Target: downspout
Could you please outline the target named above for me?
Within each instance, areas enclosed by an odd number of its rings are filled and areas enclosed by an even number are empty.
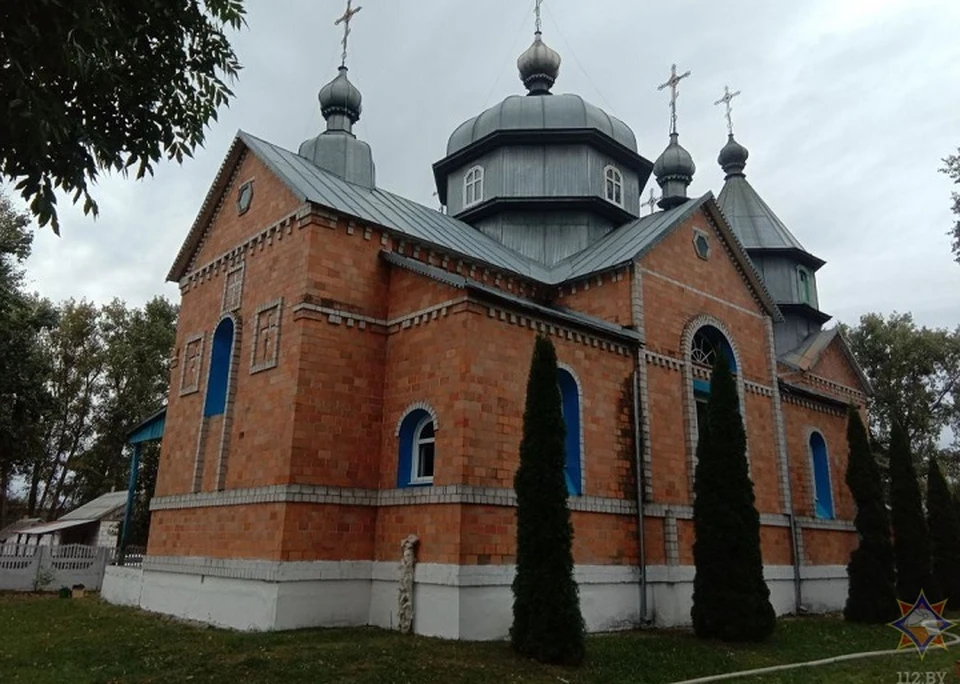
[[[645,516],[643,470],[642,456],[643,452],[642,441],[644,437],[641,431],[640,412],[639,369],[633,372],[633,410],[636,480],[637,520],[637,529],[640,572],[640,622],[641,626],[647,625],[647,584],[645,554],[644,518]]]

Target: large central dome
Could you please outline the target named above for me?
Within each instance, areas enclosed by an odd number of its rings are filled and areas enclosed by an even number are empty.
[[[451,155],[495,132],[510,130],[522,130],[529,131],[554,129],[558,130],[591,129],[605,134],[634,153],[638,151],[635,135],[624,122],[612,116],[575,94],[561,94],[541,96],[511,96],[460,125],[449,138],[446,155]]]

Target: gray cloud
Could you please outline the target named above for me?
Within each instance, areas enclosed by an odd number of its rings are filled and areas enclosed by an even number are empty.
[[[654,160],[666,143],[666,96],[656,91],[674,61],[694,74],[681,85],[680,137],[700,169],[690,193],[719,192],[723,177],[714,160],[726,137],[721,108],[712,106],[726,84],[744,93],[733,102],[737,137],[751,152],[747,176],[808,249],[829,262],[818,274],[823,307],[842,321],[854,322],[863,311],[911,311],[925,324],[954,326],[960,323],[960,268],[949,257],[949,180],[937,171],[943,157],[960,146],[960,43],[954,38],[960,15],[959,3],[877,0],[754,1],[648,3],[547,0],[543,36],[565,59],[555,91],[577,92],[633,126],[643,155]],[[244,65],[233,104],[210,129],[206,147],[184,165],[162,164],[146,182],[105,176],[96,189],[102,216],[95,222],[62,200],[63,239],[41,231],[29,267],[32,286],[50,297],[84,296],[101,302],[117,296],[138,304],[159,292],[176,299],[176,287],[162,282],[238,127],[292,149],[321,128],[315,92],[334,75],[339,59],[339,34],[331,24],[343,6],[339,1],[288,0],[282,3],[249,0],[249,27],[234,40]],[[479,2],[364,0],[351,37],[350,76],[364,94],[364,113],[356,132],[373,146],[379,185],[434,207],[431,164],[444,155],[446,138],[457,124],[509,94],[522,92],[513,63],[532,38],[532,1],[486,0]]]

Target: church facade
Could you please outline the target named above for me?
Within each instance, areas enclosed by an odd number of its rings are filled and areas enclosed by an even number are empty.
[[[747,152],[731,134],[719,157],[727,178],[718,196],[686,197],[695,166],[674,130],[655,164],[641,155],[630,127],[575,95],[551,93],[561,60],[537,35],[517,64],[528,94],[510,97],[456,128],[434,170],[443,213],[377,188],[371,148],[351,132],[361,113],[361,97],[343,68],[318,96],[328,130],[292,151],[242,132],[237,135],[168,276],[181,285],[182,301],[147,555],[140,570],[115,569],[103,587],[106,598],[239,629],[279,629],[323,625],[397,625],[401,542],[418,537],[413,596],[414,632],[466,640],[505,638],[510,625],[515,554],[515,476],[528,370],[535,336],[548,335],[557,349],[567,440],[566,477],[574,531],[575,576],[589,630],[689,623],[693,575],[693,478],[698,425],[709,390],[709,369],[717,353],[727,355],[736,373],[772,602],[779,613],[840,609],[846,596],[845,566],[856,541],[853,501],[845,485],[847,405],[863,406],[870,388],[839,333],[824,329],[815,275],[824,262],[806,251],[745,178]],[[642,216],[640,194],[655,181],[663,191],[659,210]]]

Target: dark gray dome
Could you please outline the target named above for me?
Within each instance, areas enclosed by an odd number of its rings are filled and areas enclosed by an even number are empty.
[[[321,89],[318,96],[322,115],[326,118],[338,114],[347,116],[353,124],[360,118],[362,97],[360,91],[347,79],[347,66],[340,66],[338,76]]]
[[[535,35],[534,43],[518,58],[517,64],[521,79],[531,95],[539,95],[548,94],[559,74],[561,59],[558,53],[546,45],[542,40],[539,30]]]
[[[608,114],[599,108],[584,101],[582,97],[574,94],[560,94],[546,97],[511,96],[460,125],[449,138],[447,152],[449,156],[496,131],[507,130],[592,129],[599,131],[636,153],[637,145],[634,133],[624,122]]]
[[[688,185],[697,169],[690,153],[678,143],[678,134],[674,133],[670,137],[670,143],[654,164],[653,172],[658,181],[670,179],[685,179]]]
[[[749,153],[747,149],[735,140],[733,134],[730,134],[727,142],[720,152],[718,158],[718,162],[726,174],[728,178],[735,175],[742,175]]]

